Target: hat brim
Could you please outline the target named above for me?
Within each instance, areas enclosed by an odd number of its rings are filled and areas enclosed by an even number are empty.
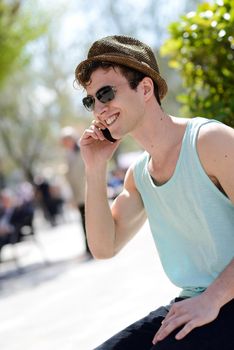
[[[154,80],[158,87],[159,91],[159,95],[160,99],[163,99],[166,94],[168,89],[166,81],[154,70],[144,62],[140,62],[135,59],[134,58],[129,56],[130,57],[114,54],[116,55],[110,55],[104,54],[106,55],[100,55],[89,58],[83,61],[77,66],[76,71],[76,75],[88,64],[95,61],[99,61],[115,63],[123,65],[141,72],[150,77]]]

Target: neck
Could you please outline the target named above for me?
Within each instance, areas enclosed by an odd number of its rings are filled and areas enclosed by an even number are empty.
[[[151,109],[151,113],[146,113],[141,121],[139,126],[131,133],[132,136],[141,146],[144,149],[153,157],[154,155],[161,154],[163,149],[168,147],[171,140],[171,128],[173,125],[173,121],[172,117],[164,113],[159,106],[155,106],[159,108]]]
[[[178,118],[168,115],[162,110],[158,104],[152,103],[145,111],[140,123],[131,134],[134,138],[141,146],[145,150],[149,153],[152,159],[159,162],[165,160],[165,159],[175,147],[180,146],[182,141],[186,126],[188,120],[184,118]]]

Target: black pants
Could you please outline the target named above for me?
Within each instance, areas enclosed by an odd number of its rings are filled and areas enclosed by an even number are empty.
[[[96,348],[96,350],[234,350],[234,299],[222,308],[216,320],[204,326],[196,328],[189,333],[184,339],[176,340],[174,336],[178,333],[179,328],[173,332],[166,338],[155,345],[152,344],[152,340],[155,334],[160,327],[162,321],[166,315],[170,307],[162,307],[152,312],[144,318],[131,325],[108,340],[103,344]],[[181,300],[180,298],[176,298],[174,302]]]
[[[80,204],[79,206],[78,204],[78,208],[80,212],[81,217],[81,221],[84,235],[85,243],[85,245],[86,253],[91,254],[91,252],[90,252],[87,240],[86,232],[85,219],[85,206],[84,204]]]

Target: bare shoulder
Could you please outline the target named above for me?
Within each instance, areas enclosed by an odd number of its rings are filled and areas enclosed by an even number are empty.
[[[203,125],[200,129],[198,137],[197,147],[198,149],[199,155],[207,156],[211,159],[216,160],[231,158],[233,159],[234,143],[234,130],[226,125],[219,123],[210,123]]]
[[[212,123],[208,123],[201,126],[199,133],[199,138],[204,138],[209,139],[212,141],[213,136],[224,137],[234,137],[234,130],[230,127],[222,123],[214,122],[210,122]]]
[[[197,142],[197,148],[200,160],[205,170],[210,177],[218,182],[224,190],[227,195],[234,200],[234,131],[232,128],[220,123],[210,123],[203,125],[200,129]]]

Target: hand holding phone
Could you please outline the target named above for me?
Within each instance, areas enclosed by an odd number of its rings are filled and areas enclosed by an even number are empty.
[[[105,138],[109,141],[113,143],[117,141],[117,140],[113,138],[108,128],[103,129],[101,130]]]

